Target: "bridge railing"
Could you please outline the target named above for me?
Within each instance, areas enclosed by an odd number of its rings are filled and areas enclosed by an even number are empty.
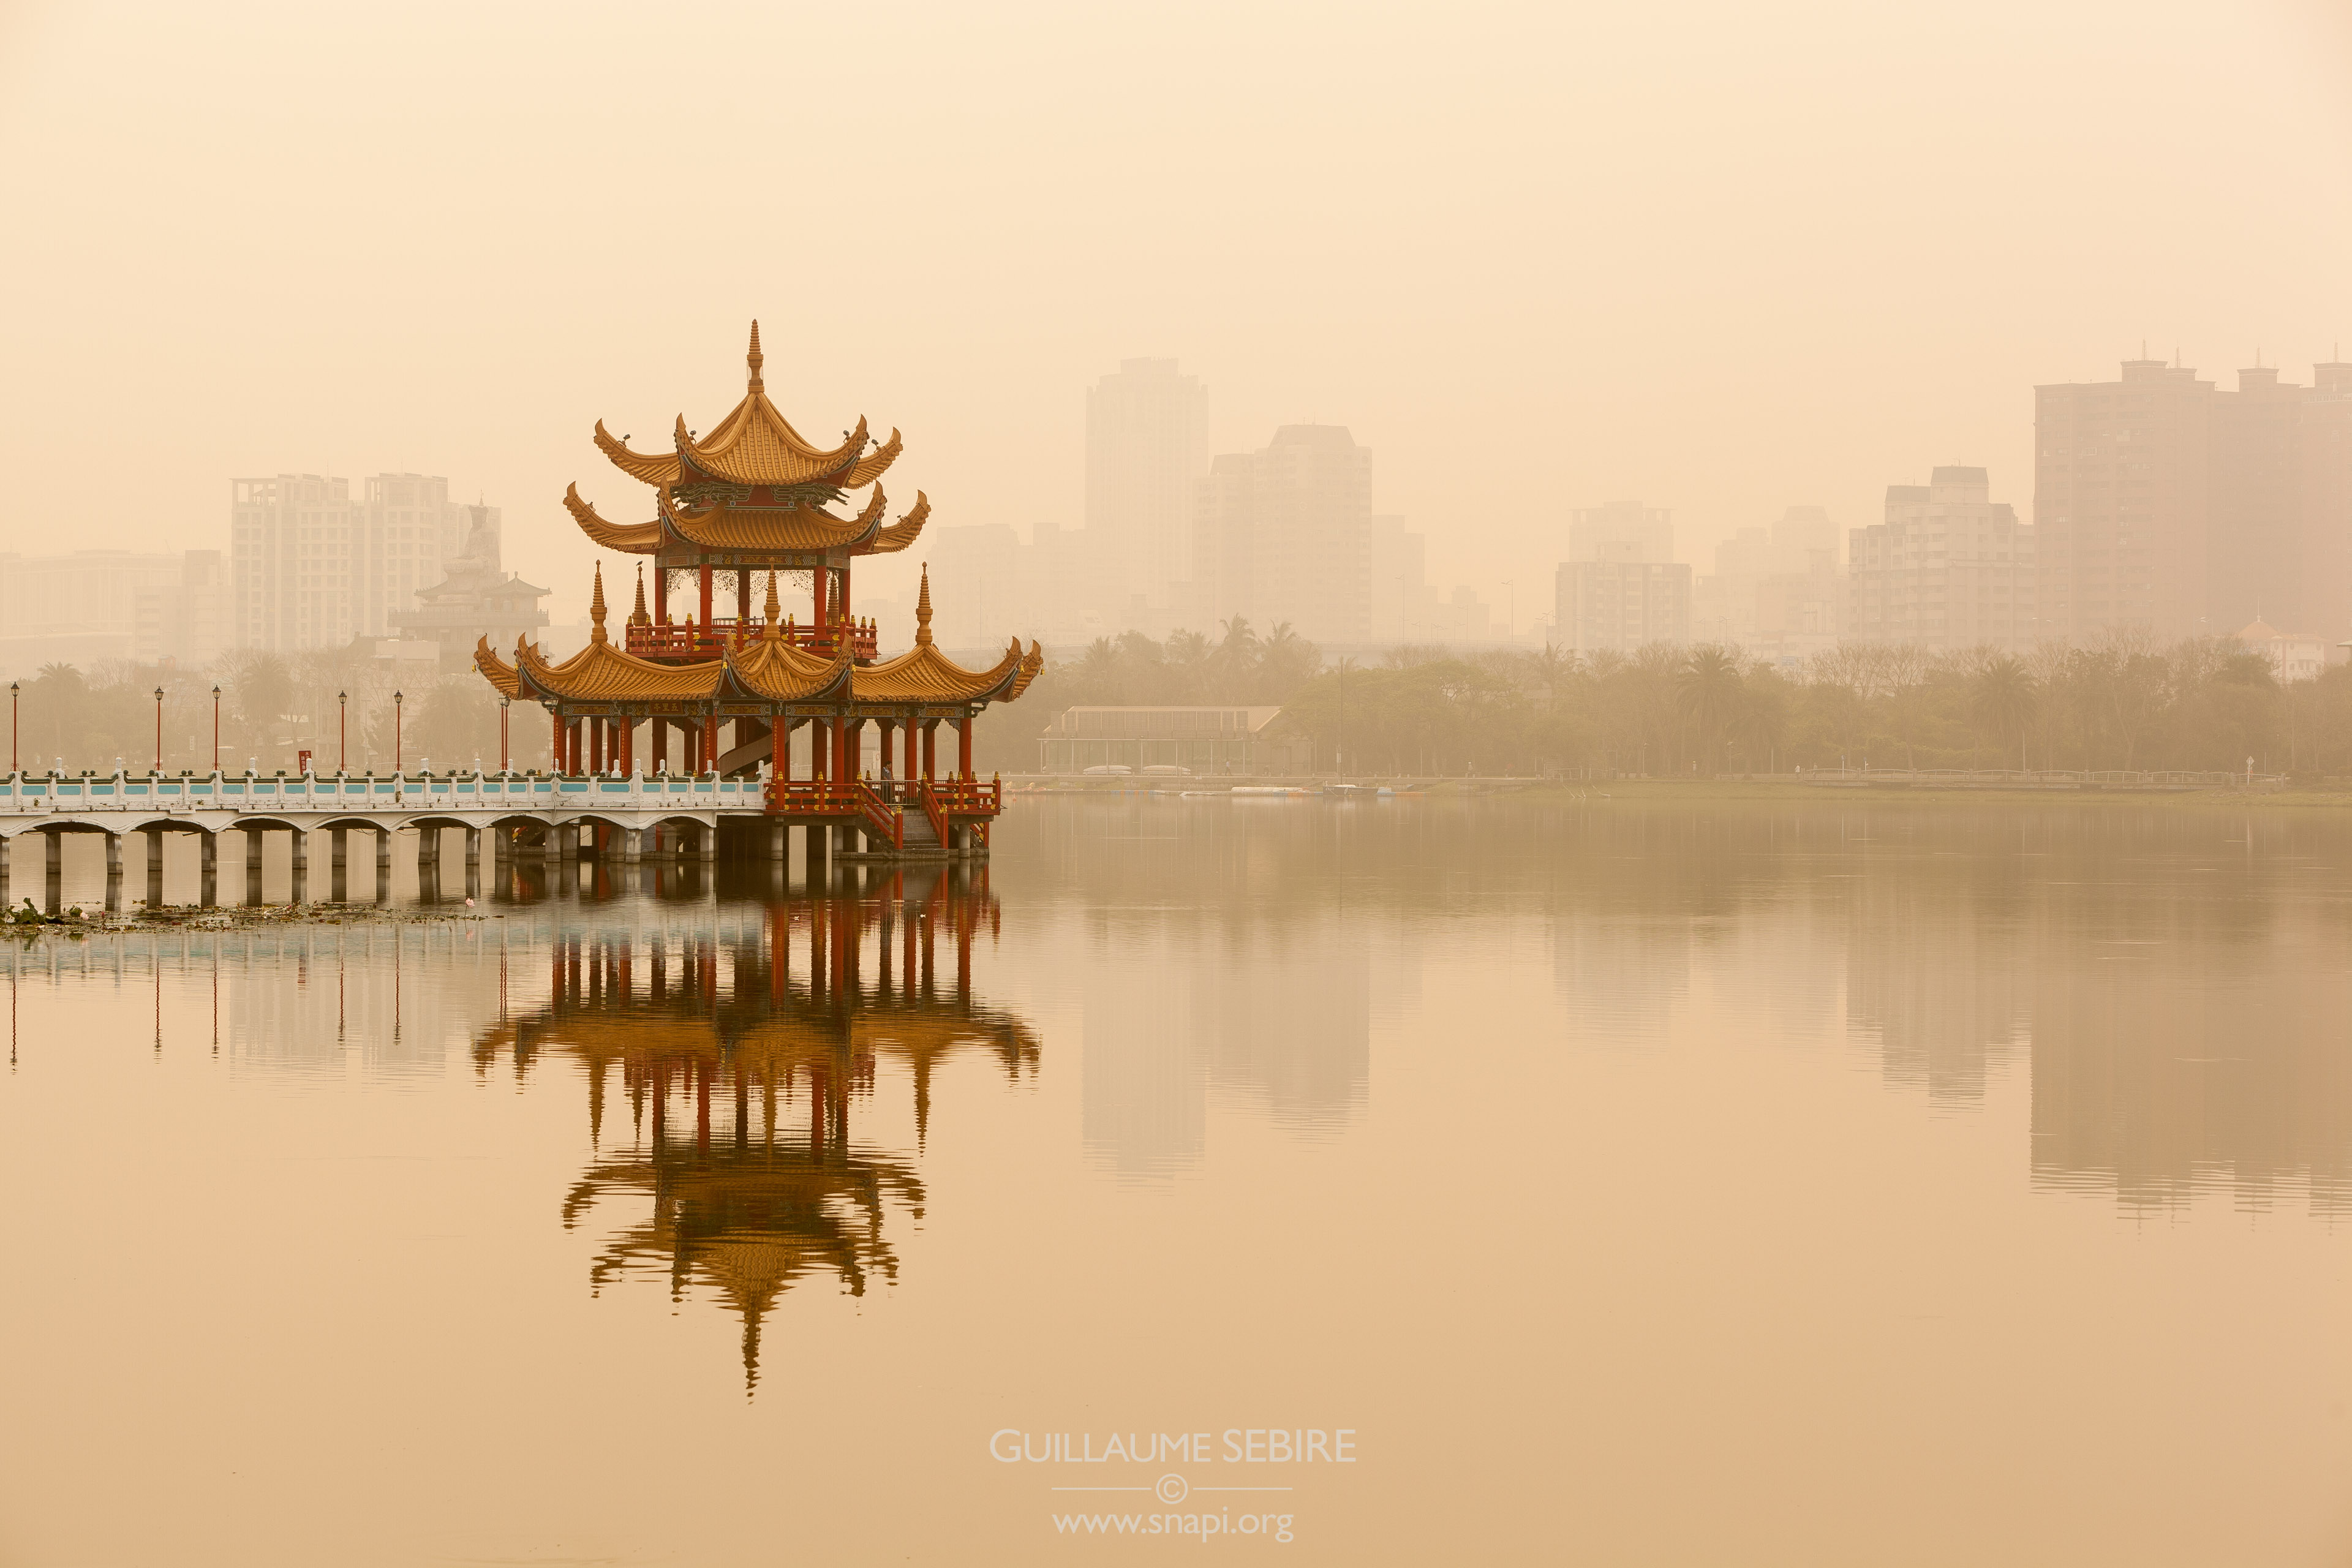
[[[258,775],[252,773],[168,774],[116,773],[111,775],[16,773],[0,779],[0,819],[105,813],[158,814],[224,812],[245,816],[336,813],[482,813],[682,810],[758,810],[762,782],[684,774],[572,776],[467,772],[432,773]]]

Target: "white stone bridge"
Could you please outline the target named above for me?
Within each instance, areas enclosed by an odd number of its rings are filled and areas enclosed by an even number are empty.
[[[220,834],[242,834],[247,878],[259,875],[265,835],[289,834],[295,900],[303,899],[314,833],[328,833],[331,868],[344,870],[350,833],[373,834],[377,894],[389,891],[394,833],[415,829],[419,875],[438,877],[444,833],[463,832],[467,892],[478,892],[482,834],[488,830],[499,862],[517,854],[571,858],[585,854],[631,864],[661,856],[716,859],[724,826],[737,851],[783,860],[788,826],[806,825],[813,860],[858,844],[856,824],[770,812],[762,779],[701,775],[560,776],[480,773],[305,775],[118,773],[15,773],[0,783],[0,904],[17,907],[11,877],[29,881],[33,869],[16,850],[26,835],[42,836],[45,907],[57,912],[65,834],[104,836],[109,908],[119,906],[125,837],[142,836],[149,902],[161,902],[164,835],[184,832],[199,837],[203,902],[216,902]]]

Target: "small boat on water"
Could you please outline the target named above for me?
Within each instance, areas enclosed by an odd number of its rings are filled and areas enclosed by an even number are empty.
[[[1228,791],[1231,795],[1236,797],[1287,797],[1307,795],[1309,792],[1304,789],[1286,786],[1236,786]]]

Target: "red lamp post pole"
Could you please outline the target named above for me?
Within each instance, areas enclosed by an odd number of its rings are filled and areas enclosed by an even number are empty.
[[[20,772],[17,752],[18,732],[18,682],[12,681],[10,686],[11,697],[11,774]]]
[[[163,761],[162,729],[163,689],[158,686],[153,694],[156,701],[155,719],[155,771],[160,773]]]
[[[500,767],[501,774],[510,771],[509,720],[510,716],[510,699],[500,697]]]
[[[348,704],[348,691],[339,691],[339,753],[338,773],[347,772]]]
[[[214,704],[212,746],[212,772],[218,773],[218,752],[220,738],[220,689],[216,684],[212,690]]]
[[[402,767],[402,721],[404,698],[403,692],[396,689],[394,694],[395,716],[395,742],[394,772],[399,773]]]

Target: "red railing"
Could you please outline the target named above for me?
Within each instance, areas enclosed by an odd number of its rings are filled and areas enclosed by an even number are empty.
[[[963,779],[945,779],[932,782],[926,785],[926,794],[937,803],[938,814],[947,816],[994,817],[1002,812],[1002,787],[1000,783]]]
[[[870,829],[887,839],[893,850],[903,849],[903,816],[896,806],[887,803],[870,784],[861,781],[856,786],[857,803],[861,816]]]
[[[626,625],[624,645],[625,651],[637,657],[657,659],[713,659],[729,648],[740,649],[760,638],[765,627],[762,620],[742,621],[733,617],[714,617],[709,624]],[[846,627],[787,624],[778,628],[785,640],[804,650],[831,658],[845,631],[856,660],[871,660],[877,657],[877,633],[872,622],[858,621]]]
[[[936,790],[927,782],[917,791],[919,800],[937,842],[943,847],[950,843],[950,837],[948,816],[940,805]]]
[[[766,809],[771,814],[817,816],[856,816],[862,815],[861,784],[826,780],[789,780],[771,778],[764,787]]]

